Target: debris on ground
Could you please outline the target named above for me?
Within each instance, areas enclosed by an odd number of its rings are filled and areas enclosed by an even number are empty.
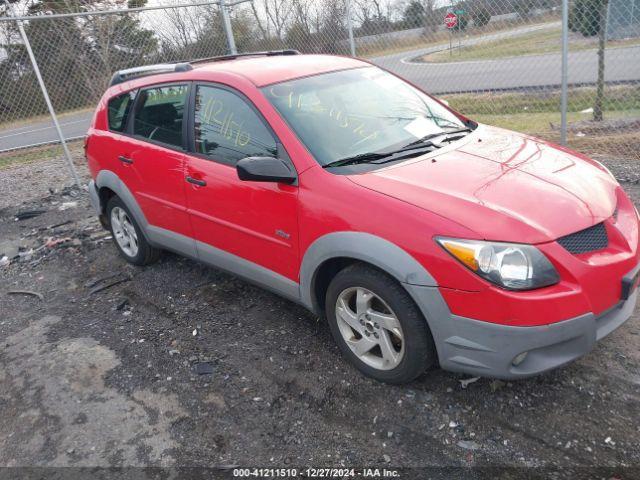
[[[34,291],[28,290],[11,290],[6,293],[12,295],[21,295],[34,296],[41,300],[42,301],[44,301],[44,296],[40,293]]]
[[[59,245],[61,245],[72,241],[72,237],[57,238],[49,237],[46,241],[43,246],[46,248],[53,248]]]
[[[115,286],[123,283],[131,281],[132,278],[131,275],[124,275],[112,281],[99,285],[95,286],[88,294],[91,295],[98,293]]]
[[[122,311],[125,307],[129,305],[129,300],[127,299],[125,299],[119,303],[116,307],[117,312],[118,311]]]
[[[85,287],[88,288],[92,288],[99,284],[100,283],[117,277],[122,274],[120,273],[122,272],[117,272],[113,273],[110,273],[97,278],[92,279],[89,281],[85,283]]]
[[[208,362],[201,362],[194,365],[194,370],[196,374],[200,375],[204,375],[213,374],[214,372],[214,368],[212,364]]]
[[[477,442],[473,441],[465,440],[461,440],[457,442],[457,445],[461,448],[468,450],[476,450],[480,448],[480,446]]]
[[[492,392],[494,393],[499,390],[503,388],[506,384],[504,381],[495,379],[497,380],[495,380],[491,381],[489,385]]]
[[[479,377],[471,377],[473,378],[463,379],[459,380],[462,389],[466,389],[467,388],[469,384],[476,382],[481,378]]]
[[[73,201],[69,202],[63,202],[58,209],[60,211],[64,211],[72,208],[76,208],[78,206],[78,202],[76,201]]]
[[[15,221],[20,221],[25,220],[36,217],[45,213],[46,211],[47,210],[38,209],[36,210],[29,210],[18,212],[14,217]]]

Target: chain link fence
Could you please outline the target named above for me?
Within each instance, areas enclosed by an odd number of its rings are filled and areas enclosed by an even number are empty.
[[[479,121],[539,136],[559,143],[565,138],[569,146],[588,154],[640,160],[640,0],[570,0],[563,10],[563,0],[256,0],[239,3],[213,1],[196,3],[179,2],[147,5],[146,0],[106,0],[98,3],[84,0],[1,0],[0,7],[0,167],[54,157],[63,153],[23,35],[18,27],[21,22],[65,138],[72,141],[84,136],[94,108],[114,71],[127,67],[208,57],[236,51],[244,52],[292,48],[302,52],[356,55],[394,72],[450,103],[452,107]],[[562,129],[563,37],[566,41],[566,131]],[[71,143],[72,154],[80,159],[81,145]]]

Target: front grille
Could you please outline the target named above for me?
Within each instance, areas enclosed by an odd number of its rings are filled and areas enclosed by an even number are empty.
[[[581,254],[603,249],[608,246],[608,238],[606,228],[603,222],[575,233],[560,238],[556,241],[572,254]]]

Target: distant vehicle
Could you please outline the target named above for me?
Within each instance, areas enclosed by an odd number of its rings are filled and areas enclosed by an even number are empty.
[[[606,167],[580,154],[525,135],[476,123],[396,76],[366,62],[350,58],[283,51],[228,56],[196,62],[142,67],[116,73],[97,109],[86,142],[86,154],[93,179],[88,187],[92,202],[124,259],[135,265],[146,265],[156,260],[164,248],[236,274],[292,300],[325,318],[343,354],[363,373],[386,383],[410,382],[436,362],[445,370],[509,379],[526,377],[566,364],[590,351],[594,344],[629,319],[636,303],[639,266],[639,214]]]

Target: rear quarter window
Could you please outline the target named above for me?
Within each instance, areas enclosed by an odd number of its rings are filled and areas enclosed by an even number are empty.
[[[135,98],[135,92],[133,91],[111,98],[108,102],[108,122],[109,130],[120,132],[124,132],[126,128],[128,115]]]

